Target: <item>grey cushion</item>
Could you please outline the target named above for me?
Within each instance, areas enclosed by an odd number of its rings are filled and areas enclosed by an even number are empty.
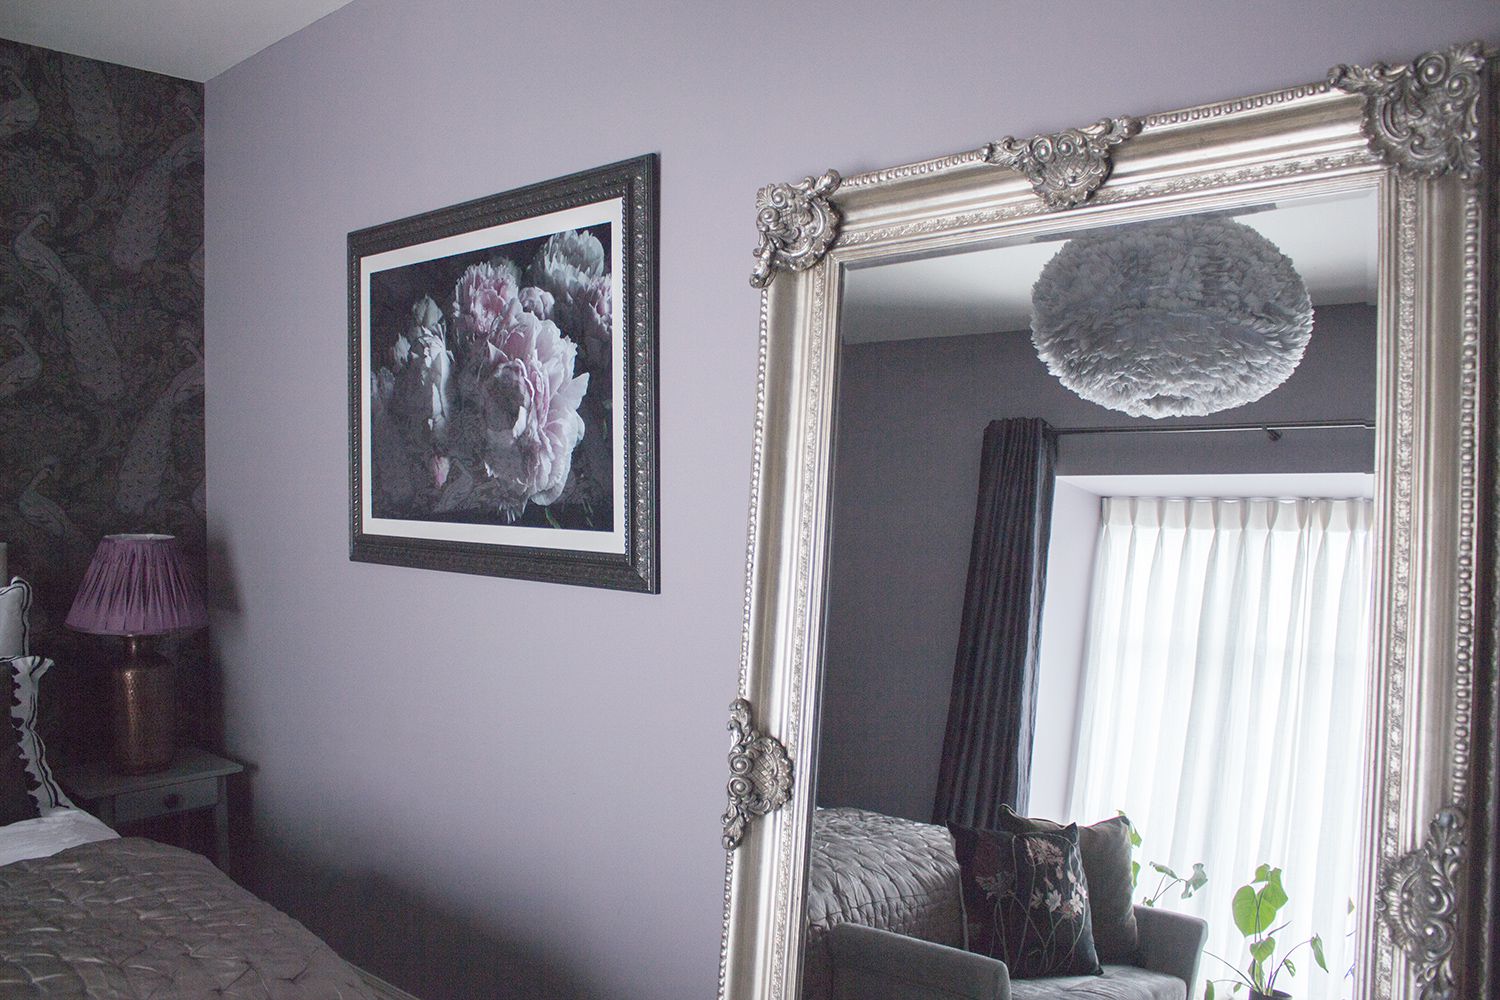
[[[1134,915],[1131,864],[1130,824],[1126,817],[1118,816],[1087,826],[1079,826],[1079,848],[1087,881],[1093,938],[1099,961],[1103,963],[1129,963],[1134,961],[1138,942],[1138,932]],[[1022,817],[1003,805],[997,829],[1013,833],[1034,832],[1060,832],[1065,826],[1045,819]]]
[[[1176,977],[1129,965],[1105,965],[1103,976],[1058,977],[1011,981],[1010,1000],[1186,1000],[1187,984]]]

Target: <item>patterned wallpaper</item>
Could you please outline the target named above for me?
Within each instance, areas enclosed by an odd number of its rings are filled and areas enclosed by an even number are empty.
[[[203,336],[203,89],[200,84],[0,40],[0,310],[0,540],[10,544],[11,572],[30,578],[38,591],[33,616],[37,650],[58,660],[59,674],[89,657],[90,643],[65,631],[61,623],[99,536],[118,531],[157,531],[177,534],[202,565],[204,541]],[[202,636],[187,640],[183,651],[207,649]]]

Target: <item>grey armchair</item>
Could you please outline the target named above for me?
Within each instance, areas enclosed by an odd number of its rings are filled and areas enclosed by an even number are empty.
[[[833,928],[830,938],[835,1000],[1100,1000],[1185,1000],[1196,977],[1208,926],[1201,919],[1167,910],[1136,906],[1140,946],[1134,965],[1104,965],[1104,976],[1064,977],[1011,981],[1004,962],[965,951],[877,929],[845,923]]]

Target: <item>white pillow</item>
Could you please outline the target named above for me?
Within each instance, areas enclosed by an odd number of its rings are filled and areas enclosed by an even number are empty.
[[[28,623],[32,594],[30,585],[17,576],[8,586],[0,587],[0,658],[23,656],[29,654],[29,642]]]
[[[42,817],[59,808],[75,808],[55,780],[46,760],[44,743],[36,728],[38,681],[52,665],[52,660],[37,656],[0,657],[0,665],[4,670],[3,676],[10,681],[13,691],[11,714],[26,770],[34,785],[30,792]]]

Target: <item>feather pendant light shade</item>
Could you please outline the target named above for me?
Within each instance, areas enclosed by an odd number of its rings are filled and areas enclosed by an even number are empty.
[[[1307,288],[1289,260],[1270,240],[1243,223],[1217,218],[1191,217],[1105,229],[1073,238],[1047,263],[1033,289],[1032,340],[1048,371],[1082,398],[1136,417],[1202,416],[1255,401],[1283,383],[1298,366],[1311,334],[1314,316]]]

